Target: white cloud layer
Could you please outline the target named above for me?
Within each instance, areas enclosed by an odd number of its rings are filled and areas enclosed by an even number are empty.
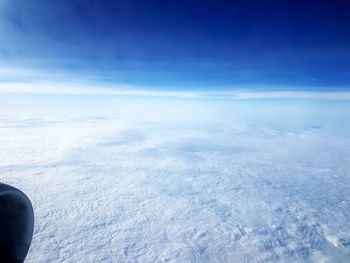
[[[26,98],[26,105],[16,97],[11,96],[0,102],[0,179],[21,189],[28,194],[33,203],[35,212],[35,232],[27,262],[278,262],[345,262],[350,256],[350,142],[348,136],[350,132],[350,105],[346,102],[317,101],[291,102],[238,101],[231,103],[212,101],[199,101],[154,99],[74,98],[71,102],[69,97],[59,98],[45,96],[41,99]]]

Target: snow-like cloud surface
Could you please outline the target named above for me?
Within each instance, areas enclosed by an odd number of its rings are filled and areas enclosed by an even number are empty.
[[[312,101],[243,101],[227,102],[166,100],[91,98],[74,99],[66,97],[39,104],[34,98],[32,104],[2,102],[0,120],[0,179],[21,189],[31,197],[35,212],[35,232],[27,262],[288,262],[292,261],[341,262],[350,257],[350,121],[350,106],[348,102]]]

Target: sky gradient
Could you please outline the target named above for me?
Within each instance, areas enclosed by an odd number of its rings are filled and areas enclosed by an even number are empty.
[[[350,4],[346,1],[257,1],[135,1],[110,1],[82,0],[47,1],[41,0],[1,0],[0,8],[0,88],[26,85],[47,86],[58,82],[73,87],[92,86],[96,89],[127,90],[135,89],[174,92],[203,91],[207,92],[240,90],[247,91],[314,91],[350,91]]]

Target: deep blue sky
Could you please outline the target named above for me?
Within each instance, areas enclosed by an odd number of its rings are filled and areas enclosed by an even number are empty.
[[[247,1],[208,1],[126,0],[114,1],[92,0],[3,0],[0,3],[0,58],[3,66],[39,69],[46,72],[51,76],[56,73],[69,73],[70,78],[80,78],[99,83],[115,83],[169,89],[227,89],[240,87],[256,89],[331,89],[350,89],[350,2],[333,0],[325,1],[301,0]],[[1,76],[0,81],[13,81],[12,77]]]

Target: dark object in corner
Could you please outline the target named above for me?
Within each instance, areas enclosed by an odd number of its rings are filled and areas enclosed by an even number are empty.
[[[24,193],[17,189],[8,185],[2,184],[0,182],[0,262],[2,263],[23,262],[26,256],[30,246],[33,234],[34,220],[33,209],[30,200]]]

